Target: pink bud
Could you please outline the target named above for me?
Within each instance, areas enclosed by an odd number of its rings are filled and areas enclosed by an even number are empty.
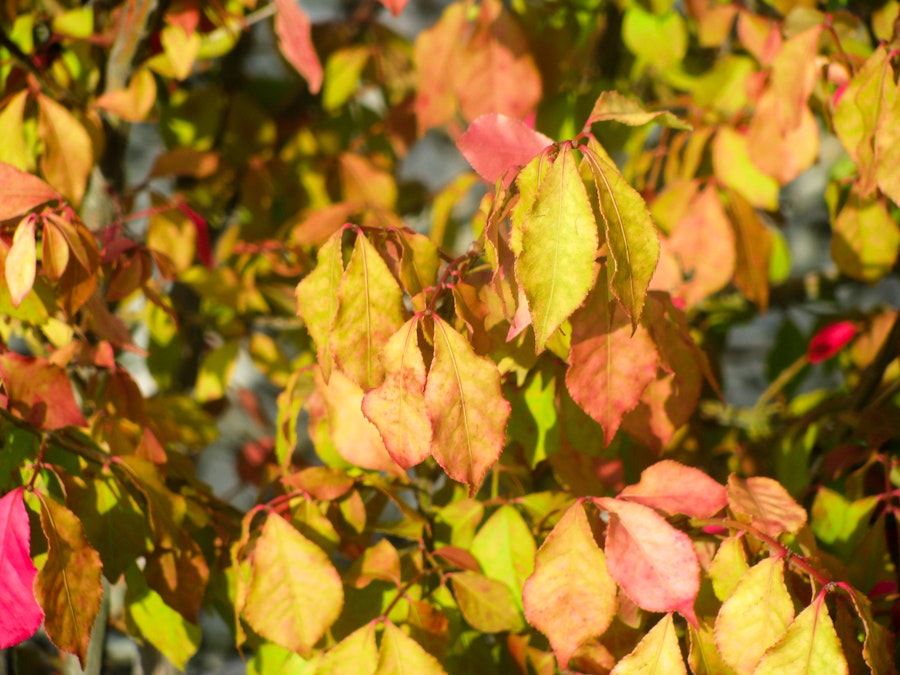
[[[843,321],[829,326],[819,331],[809,342],[807,355],[811,364],[820,363],[836,355],[857,333],[857,328],[855,324],[849,321]]]

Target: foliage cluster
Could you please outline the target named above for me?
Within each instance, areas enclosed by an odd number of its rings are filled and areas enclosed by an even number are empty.
[[[314,24],[294,0],[126,0],[121,3],[7,1],[0,12],[0,430],[0,647],[11,647],[42,629],[60,650],[95,668],[107,624],[125,630],[183,668],[201,645],[200,615],[214,612],[226,622],[252,673],[608,673],[893,673],[898,616],[900,325],[896,309],[846,308],[837,300],[848,289],[894,277],[900,234],[900,90],[895,73],[899,3],[819,7],[811,0],[734,3],[658,0],[459,0],[411,39],[386,18],[415,9],[403,0],[361,1],[328,23]],[[784,320],[769,360],[769,387],[749,410],[729,405],[719,391],[729,333],[760,313],[787,309],[809,321]],[[819,173],[829,216],[832,265],[804,279],[792,277],[783,188]],[[251,423],[235,469],[257,498],[241,511],[197,478],[195,465],[217,434],[216,418],[239,408]],[[450,139],[473,168],[434,189],[403,169],[420,140]],[[159,148],[146,175],[135,176],[126,159],[139,138],[155,138]],[[270,42],[280,50],[278,69],[251,66]],[[238,388],[234,372],[250,367],[265,385]],[[816,389],[810,382],[827,370],[839,385]],[[279,392],[274,411],[259,393],[265,386]],[[121,610],[108,602],[115,590],[125,591]]]

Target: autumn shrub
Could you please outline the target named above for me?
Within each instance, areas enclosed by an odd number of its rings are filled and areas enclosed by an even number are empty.
[[[900,403],[900,322],[896,308],[900,155],[900,89],[896,83],[898,3],[668,0],[459,0],[435,12],[434,3],[389,0],[334,4],[326,18],[291,0],[126,0],[122,3],[21,2],[0,9],[0,411],[0,647],[16,649],[41,629],[63,655],[98,673],[108,627],[123,630],[183,670],[199,649],[208,616],[225,622],[249,673],[896,673]],[[750,330],[763,337],[750,358],[767,361],[756,390],[735,385],[736,336]],[[830,250],[800,270],[797,233],[816,234],[815,209],[827,220]],[[235,485],[210,487],[204,463],[224,446]]]

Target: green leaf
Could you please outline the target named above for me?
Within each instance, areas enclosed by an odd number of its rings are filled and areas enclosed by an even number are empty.
[[[297,314],[302,317],[317,348],[317,359],[326,381],[330,378],[333,361],[330,343],[330,336],[338,307],[338,292],[343,272],[343,263],[341,245],[343,230],[337,230],[319,250],[317,267],[296,286]]]
[[[900,246],[900,229],[889,213],[883,199],[863,199],[856,190],[852,190],[846,203],[834,220],[831,247],[831,256],[841,272],[851,277],[871,283],[878,281],[890,272],[896,260]]]
[[[628,675],[632,674],[649,675],[670,675],[687,674],[673,623],[673,617],[670,612],[664,616],[641,640],[632,652],[625,657],[615,666],[610,675]]]
[[[493,361],[477,355],[468,341],[435,314],[434,319],[434,354],[425,389],[425,402],[433,428],[432,455],[451,478],[468,485],[471,493],[476,492],[489,468],[501,454],[504,444],[506,424],[510,414],[510,404],[503,398],[500,382],[500,373]]]
[[[794,616],[794,606],[784,582],[784,561],[780,558],[771,557],[763,560],[752,567],[737,585],[733,593],[724,603],[717,616],[715,627],[716,643],[725,662],[738,673],[751,673],[766,651],[783,637]]]
[[[651,13],[638,4],[631,4],[625,14],[622,26],[622,39],[628,48],[639,60],[653,65],[663,71],[676,66],[681,62],[687,50],[688,36],[684,21],[680,14],[674,11],[658,14]]]
[[[571,314],[581,305],[594,282],[594,265],[598,244],[597,228],[591,203],[579,174],[574,154],[570,146],[564,144],[560,149],[558,156],[541,180],[535,199],[521,225],[521,251],[517,254],[515,267],[517,280],[525,292],[535,332],[536,352],[542,351],[550,337]]]
[[[131,564],[125,572],[126,590],[125,600],[126,622],[136,634],[143,637],[155,647],[180,670],[184,670],[188,661],[199,650],[201,639],[201,630],[199,626],[186,620],[183,616],[166,604],[158,593],[149,588],[142,573],[136,564]]]
[[[779,642],[767,651],[754,671],[754,675],[780,675],[788,672],[800,675],[847,675],[849,671],[847,662],[842,652],[841,645],[828,611],[824,594],[819,594],[795,619]]]
[[[343,602],[343,591],[340,578],[326,554],[275,513],[267,517],[252,557],[253,571],[243,610],[243,616],[255,632],[283,647],[307,655],[339,616]]]
[[[657,229],[646,203],[637,191],[628,183],[600,145],[593,138],[587,147],[581,150],[594,178],[609,254],[608,266],[611,273],[611,288],[631,320],[632,327],[636,329],[643,310],[647,290],[659,260],[659,241]]]
[[[315,675],[342,675],[346,673],[357,673],[361,675],[371,675],[375,673],[378,665],[378,651],[375,638],[375,626],[374,622],[369,622],[349,635],[324,655],[317,670]]]
[[[255,648],[253,655],[247,663],[247,675],[313,675],[316,671],[314,661],[307,661],[298,654],[271,643],[264,643]]]
[[[607,569],[605,555],[595,541],[583,505],[577,503],[570,507],[548,536],[536,555],[534,574],[527,580],[523,592],[525,613],[529,623],[546,635],[556,655],[559,668],[564,671],[578,646],[590,638],[602,635],[612,622],[616,609],[616,585]]]
[[[377,427],[387,449],[394,461],[406,470],[422,462],[430,453],[432,429],[425,402],[426,368],[418,341],[418,329],[419,319],[414,317],[405,324],[389,339],[382,352],[382,362],[386,371],[384,380],[381,385],[368,392],[363,399],[362,410],[367,419]]]
[[[533,572],[536,547],[532,533],[516,508],[505,504],[493,514],[482,526],[471,544],[470,551],[479,563],[484,574],[490,578],[504,582],[512,590],[518,606],[522,609],[522,591],[525,581]]]
[[[870,526],[870,516],[880,501],[879,496],[873,495],[859,500],[851,501],[839,493],[823,486],[818,488],[811,510],[811,527],[813,532],[826,549],[838,556],[843,560],[850,560],[861,540]]]
[[[454,594],[465,619],[473,628],[486,633],[495,633],[507,631],[518,632],[524,628],[525,624],[512,592],[506,584],[471,571],[464,571],[451,574]]]
[[[371,55],[372,51],[370,47],[363,45],[343,48],[335,51],[327,58],[324,73],[324,86],[322,94],[322,105],[326,110],[333,111],[337,109],[347,101],[355,92],[362,73]]]
[[[515,392],[510,400],[512,409],[508,432],[511,438],[521,443],[530,467],[534,468],[541,462],[557,452],[560,446],[560,431],[556,406],[557,376],[553,369],[538,366],[529,376],[524,389]]]
[[[53,643],[62,650],[78,655],[81,666],[85,667],[91,630],[99,610],[103,591],[101,580],[102,565],[99,554],[89,544],[80,521],[68,508],[49,497],[40,497],[40,522],[48,543],[47,559],[34,582],[35,597],[45,614],[44,629]]]
[[[381,352],[390,338],[398,331],[404,322],[402,307],[402,291],[382,258],[362,233],[358,232],[355,247],[342,277],[338,293],[339,303],[330,337],[335,363],[351,380],[367,391],[381,384],[384,378],[384,366],[381,360]]]
[[[422,648],[419,644],[391,622],[385,621],[385,628],[382,638],[376,675],[444,675],[445,671],[437,660]]]
[[[655,123],[667,127],[682,130],[691,131],[693,127],[668,111],[659,111],[651,112],[646,110],[639,101],[615,91],[604,91],[599,96],[585,124],[586,128],[598,122],[612,121],[631,126],[641,126],[651,123]]]

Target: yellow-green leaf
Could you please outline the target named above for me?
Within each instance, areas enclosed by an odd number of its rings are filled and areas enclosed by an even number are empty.
[[[516,258],[516,278],[525,292],[535,332],[535,345],[538,352],[543,350],[547,341],[566,319],[581,305],[594,282],[593,268],[598,246],[597,228],[589,197],[579,174],[573,151],[568,145],[563,145],[556,159],[542,179],[530,211],[523,219],[521,233],[521,249]]]
[[[720,546],[709,568],[709,574],[716,597],[723,602],[732,594],[740,581],[750,568],[743,549],[743,538],[733,535],[725,539]]]
[[[889,213],[883,199],[863,199],[853,190],[844,206],[834,220],[831,247],[831,256],[841,272],[851,277],[873,283],[884,277],[893,267],[900,248],[900,229]]]
[[[739,674],[751,673],[767,650],[783,636],[794,617],[794,606],[784,582],[784,561],[780,558],[770,557],[754,565],[741,580],[730,597],[725,601],[716,619],[715,629],[716,643],[724,661]]]
[[[335,110],[345,103],[355,92],[362,72],[371,56],[372,51],[370,47],[362,45],[343,48],[335,51],[329,56],[325,66],[324,75],[324,83],[322,95],[322,104],[325,109],[331,111]]]
[[[659,242],[657,229],[646,203],[637,191],[628,183],[600,145],[592,140],[589,146],[583,152],[594,179],[609,252],[609,269],[611,273],[611,288],[631,320],[632,328],[636,329],[643,310],[647,290],[659,259]]]
[[[343,605],[343,590],[340,578],[326,554],[275,513],[267,517],[253,554],[253,573],[242,612],[249,625],[260,635],[283,647],[308,655],[316,643],[336,620]]]
[[[500,373],[493,361],[477,355],[469,342],[439,317],[434,316],[434,354],[425,389],[425,402],[433,427],[431,453],[451,478],[468,485],[471,493],[477,491],[488,469],[499,457],[504,446],[506,424],[510,414],[510,405],[503,397],[500,384]]]
[[[9,101],[0,114],[0,137],[3,141],[0,145],[0,162],[5,162],[23,171],[28,170],[33,162],[27,147],[24,126],[24,115],[28,94],[27,90],[22,90],[11,97]]]
[[[323,656],[315,675],[342,675],[352,673],[356,675],[373,675],[378,665],[378,650],[375,638],[375,623],[369,622],[346,637]]]
[[[385,621],[385,629],[382,637],[376,675],[442,675],[446,673],[438,661],[415,641],[390,621]],[[354,669],[354,673],[360,672]]]
[[[230,340],[206,354],[200,366],[196,382],[195,395],[196,399],[200,401],[218,400],[224,397],[236,364],[240,344],[237,340]]]
[[[42,497],[40,501],[40,522],[48,543],[47,559],[34,584],[35,596],[45,615],[44,629],[51,640],[61,650],[78,655],[81,665],[85,667],[91,631],[100,607],[103,590],[101,582],[101,561],[98,552],[90,546],[80,520],[68,508],[48,497]]]
[[[463,571],[451,575],[454,594],[464,618],[474,629],[488,633],[495,633],[507,631],[518,632],[524,627],[525,623],[517,606],[512,592],[506,584],[471,571]]]
[[[523,596],[526,616],[529,623],[546,635],[556,655],[559,667],[564,670],[577,647],[591,637],[602,635],[611,623],[616,611],[616,585],[607,569],[605,555],[595,542],[583,505],[576,503],[565,514],[552,531],[536,554],[534,572],[524,585]]]
[[[367,393],[363,399],[362,410],[366,417],[377,427],[392,458],[404,469],[408,469],[424,460],[430,453],[432,430],[425,404],[426,369],[421,351],[418,344],[418,318],[412,318],[386,343],[382,355],[382,361],[386,371],[385,380],[381,385]]]
[[[670,612],[664,616],[641,640],[631,653],[622,659],[611,672],[611,675],[628,675],[632,674],[649,675],[672,675],[687,674],[682,655],[675,632],[673,621],[673,616]]]
[[[512,590],[518,606],[522,609],[522,591],[525,581],[533,572],[536,547],[532,533],[517,509],[509,505],[504,505],[493,514],[482,526],[471,544],[470,551],[479,563],[484,574],[489,577],[506,583]]]
[[[365,391],[380,385],[384,378],[384,365],[381,359],[382,349],[403,324],[402,292],[386,264],[377,251],[362,233],[358,233],[354,249],[340,283],[338,294],[339,302],[330,338],[332,351],[336,366]]]
[[[338,291],[343,271],[343,263],[341,245],[343,231],[338,229],[319,250],[317,267],[301,281],[296,288],[297,312],[303,319],[317,348],[317,359],[326,382],[330,377],[333,361],[329,338],[338,308]]]
[[[651,123],[656,123],[668,127],[683,130],[692,130],[691,125],[677,118],[673,113],[666,111],[647,111],[639,101],[615,91],[603,91],[597,99],[585,125],[586,127],[601,121],[612,121],[631,126],[641,126]]]
[[[824,595],[819,594],[796,618],[778,643],[766,652],[753,675],[779,675],[786,673],[801,675],[847,675],[849,671],[847,661],[842,652],[841,645],[829,614]]]

